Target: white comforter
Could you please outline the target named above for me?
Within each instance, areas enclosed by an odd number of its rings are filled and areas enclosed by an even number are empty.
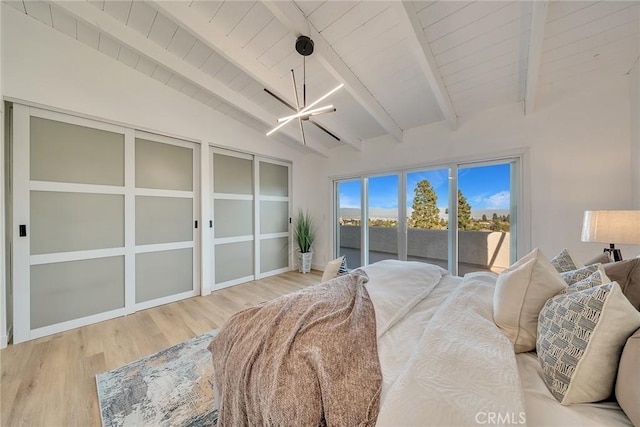
[[[512,344],[492,322],[492,303],[495,275],[478,273],[461,279],[436,266],[416,262],[384,261],[364,267],[370,278],[367,288],[375,308],[378,334],[378,350],[383,376],[381,407],[377,422],[378,426],[455,426],[478,425],[526,425],[524,398]]]

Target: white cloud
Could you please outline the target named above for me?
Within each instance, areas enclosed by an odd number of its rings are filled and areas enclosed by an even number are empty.
[[[339,204],[340,208],[361,208],[361,202],[359,197],[352,197],[344,193],[340,193],[340,197]]]
[[[510,191],[502,191],[489,196],[483,199],[484,209],[510,209]]]

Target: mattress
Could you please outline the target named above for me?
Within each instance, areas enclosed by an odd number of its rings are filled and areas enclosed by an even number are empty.
[[[378,334],[378,352],[383,378],[378,426],[482,425],[559,426],[633,426],[616,402],[561,406],[551,394],[544,383],[535,353],[514,354],[512,344],[494,324],[492,318],[492,298],[497,276],[489,273],[472,273],[464,278],[453,276],[441,269],[437,271],[424,265],[395,261],[385,261],[364,267],[371,279],[367,286],[376,311]],[[464,330],[455,330],[454,322],[468,322]],[[489,419],[493,410],[503,418],[503,422]],[[471,318],[467,312],[475,312]],[[439,339],[427,339],[439,335]]]

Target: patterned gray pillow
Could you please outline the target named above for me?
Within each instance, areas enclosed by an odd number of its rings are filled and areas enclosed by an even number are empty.
[[[557,271],[561,273],[577,269],[583,267],[579,263],[575,262],[571,256],[567,248],[565,248],[557,255],[551,260],[551,264],[555,267]]]
[[[536,348],[545,383],[554,397],[564,405],[599,401],[610,396],[614,385],[620,356],[626,340],[640,325],[640,314],[629,302],[616,282],[612,282],[571,293],[562,293],[548,300],[539,315],[537,343]]]
[[[591,288],[602,284],[611,282],[601,269],[597,269],[597,270],[587,277],[581,280],[571,284],[566,288],[557,295],[577,292]]]
[[[344,275],[349,273],[349,271],[347,265],[347,259],[345,255],[343,255],[343,258],[337,274],[339,276]]]
[[[567,284],[570,285],[585,279],[595,272],[599,270],[602,264],[594,264],[588,266],[565,272],[561,272],[560,274]]]

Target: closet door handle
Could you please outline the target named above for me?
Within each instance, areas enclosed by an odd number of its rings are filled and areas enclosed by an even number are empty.
[[[19,224],[19,237],[26,237],[27,235],[27,231],[26,226],[25,224],[21,224],[20,226]]]

